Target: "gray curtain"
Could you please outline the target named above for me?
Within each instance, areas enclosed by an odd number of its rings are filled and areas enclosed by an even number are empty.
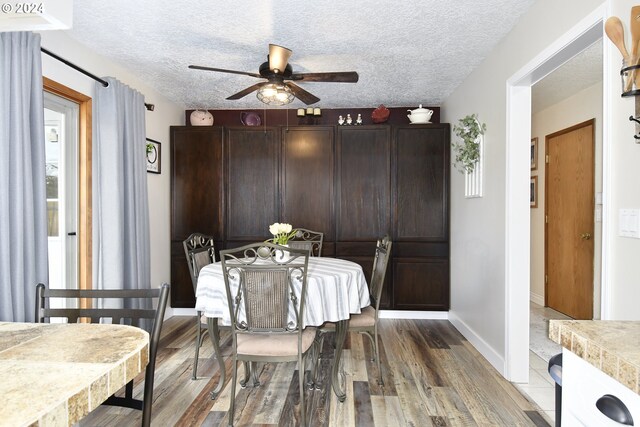
[[[40,35],[27,32],[0,33],[0,321],[34,321],[35,311],[35,285],[40,282],[48,284],[47,214],[45,172],[44,117]]]
[[[95,90],[93,120],[94,125],[93,136],[93,273],[94,289],[137,289],[150,288],[149,225],[146,166],[145,108],[143,95],[113,78],[105,78],[109,87],[96,83]]]

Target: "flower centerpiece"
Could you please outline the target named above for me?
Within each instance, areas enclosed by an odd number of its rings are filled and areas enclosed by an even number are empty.
[[[296,235],[297,230],[293,229],[292,224],[282,223],[274,223],[269,226],[269,231],[274,237],[268,240],[274,244],[283,245],[287,245],[288,241]]]

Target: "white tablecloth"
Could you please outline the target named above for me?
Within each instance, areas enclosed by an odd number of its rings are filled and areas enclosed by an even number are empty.
[[[357,264],[350,261],[335,258],[313,257],[309,259],[307,279],[308,283],[304,319],[304,326],[318,326],[328,321],[333,322],[348,319],[352,313],[360,313],[362,308],[371,304],[366,280],[361,267]],[[199,274],[196,295],[196,310],[203,312],[205,316],[219,318],[224,325],[230,325],[230,318],[221,264],[217,262],[203,267]],[[237,289],[237,284],[231,283],[234,296]],[[298,296],[301,289],[297,288]],[[291,312],[289,318],[294,318]]]

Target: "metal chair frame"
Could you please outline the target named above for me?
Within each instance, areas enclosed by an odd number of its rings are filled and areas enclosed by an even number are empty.
[[[194,292],[196,294],[198,276],[200,271],[204,265],[215,262],[215,251],[213,237],[198,233],[192,233],[188,238],[183,241],[183,247],[188,264]],[[197,310],[196,327],[195,353],[192,374],[192,380],[196,380],[199,355],[199,350],[203,342],[206,334],[202,332],[207,330],[207,323],[202,321],[202,312]]]
[[[153,396],[154,377],[156,358],[166,306],[169,295],[170,285],[165,283],[159,288],[154,289],[118,290],[47,289],[41,282],[36,288],[36,323],[43,323],[53,318],[66,318],[69,323],[74,323],[81,319],[88,319],[93,323],[97,323],[104,319],[111,319],[113,324],[129,321],[131,325],[141,327],[143,319],[154,319],[149,342],[149,358],[145,373],[143,400],[133,399],[133,379],[125,387],[125,397],[112,395],[103,404],[130,408],[142,411],[142,427],[150,427]],[[48,301],[53,298],[76,299],[79,307],[82,298],[109,300],[116,299],[122,301],[125,306],[131,299],[147,300],[151,303],[153,298],[158,298],[157,309],[111,308],[66,308],[56,309],[48,308]]]
[[[305,249],[310,251],[310,256],[315,257],[320,257],[322,252],[323,237],[323,233],[302,228],[298,228],[293,238],[288,241],[288,247],[294,249]]]
[[[375,309],[374,326],[352,326],[351,321],[347,331],[361,333],[367,336],[370,340],[374,350],[374,356],[377,366],[379,375],[378,382],[379,385],[384,385],[382,374],[379,352],[378,333],[379,308],[382,291],[385,280],[386,272],[391,251],[392,243],[388,235],[377,241],[374,259],[372,274],[369,287],[370,291],[371,305]],[[335,323],[326,323],[320,331],[321,335],[320,349],[324,338],[324,333],[335,330]],[[317,373],[314,370],[314,379]]]
[[[229,411],[229,425],[233,425],[238,361],[249,362],[298,362],[299,372],[300,412],[303,423],[307,424],[304,399],[304,387],[305,363],[308,356],[314,354],[315,341],[308,349],[303,349],[302,339],[304,330],[303,324],[307,286],[307,275],[309,254],[309,250],[288,248],[270,243],[256,243],[233,249],[220,251],[220,256],[232,326],[233,377],[231,381],[231,399]],[[296,355],[266,355],[238,354],[238,337],[242,335],[248,339],[266,335],[296,334],[298,350]],[[288,320],[289,306],[293,306],[295,315],[293,321]],[[294,281],[300,281],[300,293],[295,292]],[[245,318],[239,318],[240,307],[244,308]],[[245,383],[249,374],[245,363]],[[237,282],[237,288],[234,293],[231,284]]]

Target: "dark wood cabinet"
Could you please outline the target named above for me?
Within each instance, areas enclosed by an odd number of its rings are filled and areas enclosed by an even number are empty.
[[[449,306],[449,201],[450,149],[449,138],[450,130],[447,124],[435,125],[410,125],[393,127],[393,204],[393,223],[394,257],[392,262],[393,286],[392,300],[394,308],[413,310],[447,310]]]
[[[172,307],[192,307],[195,302],[181,244],[183,238],[196,231],[214,234],[218,250],[268,238],[268,226],[277,220],[325,233],[323,256],[335,256],[359,263],[370,280],[376,239],[388,233],[394,242],[381,303],[382,308],[409,310],[448,310],[449,301],[449,124],[403,126],[302,126],[255,128],[245,127],[212,128],[172,127],[172,290]]]
[[[278,181],[279,149],[279,128],[226,128],[226,164],[227,168],[226,185],[227,196],[226,215],[226,240],[235,241],[255,241],[264,240],[268,226],[278,219],[278,205],[279,185]]]
[[[390,203],[391,197],[390,179],[391,153],[390,127],[386,126],[359,126],[357,127],[339,127],[337,152],[338,176],[337,241],[375,241],[391,231]]]
[[[182,241],[195,231],[214,236],[217,245],[221,244],[224,238],[223,210],[223,127],[206,128],[198,127],[171,127],[171,136],[171,282],[171,301],[172,307],[193,307],[195,300],[193,289],[182,245]]]
[[[334,217],[334,126],[306,126],[304,127],[291,127],[283,131],[283,143],[281,181],[281,220],[294,225],[299,224],[305,228],[324,233],[323,255],[328,256],[333,253],[333,245],[335,232]]]

